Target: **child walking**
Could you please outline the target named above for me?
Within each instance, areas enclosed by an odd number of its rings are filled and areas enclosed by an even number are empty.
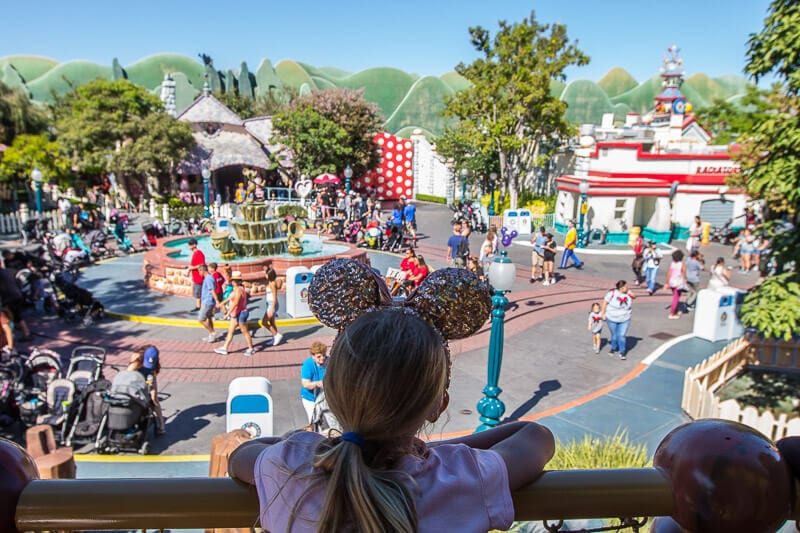
[[[360,301],[339,305],[343,293],[359,299],[356,289],[377,283],[366,278],[375,275],[348,259],[347,275],[333,276],[328,265],[346,260],[335,260],[318,270],[309,292],[312,309],[324,324],[339,327],[323,382],[329,408],[342,425],[343,435],[331,438],[310,432],[296,432],[284,440],[274,438],[260,439],[243,444],[229,457],[230,476],[256,485],[259,499],[261,527],[270,531],[294,532],[319,531],[483,531],[509,528],[515,516],[510,492],[534,481],[554,452],[554,439],[549,430],[535,423],[513,422],[457,439],[427,444],[416,437],[426,422],[434,422],[447,407],[451,364],[445,339],[465,337],[478,329],[490,312],[490,300],[481,310],[476,327],[465,333],[463,325],[472,321],[454,308],[444,324],[409,308],[412,304],[402,307],[362,307]],[[460,295],[464,298],[486,298],[487,286],[464,269],[442,269],[429,275],[415,294],[425,294],[446,306],[445,299],[427,288],[445,292],[461,279],[483,289]],[[320,312],[315,298],[324,299],[332,317]],[[352,309],[369,309],[354,318]],[[328,294],[320,296],[319,291],[328,288]]]
[[[599,355],[601,344],[602,318],[601,307],[599,303],[595,302],[592,306],[589,314],[587,330],[591,331],[593,348],[595,353]]]

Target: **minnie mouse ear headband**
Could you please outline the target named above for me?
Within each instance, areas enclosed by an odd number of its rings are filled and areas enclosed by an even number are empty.
[[[393,299],[383,279],[365,264],[351,259],[333,259],[318,269],[309,286],[309,306],[314,315],[324,324],[339,331],[343,329],[363,313],[384,308],[394,308],[415,314],[435,328],[445,341],[468,337],[480,329],[485,323],[491,312],[491,291],[489,285],[478,278],[475,274],[464,269],[447,268],[434,271],[405,299]]]

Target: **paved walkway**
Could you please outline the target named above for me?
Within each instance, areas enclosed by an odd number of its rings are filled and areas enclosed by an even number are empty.
[[[634,319],[629,335],[629,359],[625,361],[607,357],[608,347],[598,356],[592,352],[585,321],[591,303],[599,300],[618,278],[630,278],[629,257],[618,255],[594,255],[586,259],[586,269],[559,271],[560,282],[550,287],[529,284],[530,249],[514,244],[508,253],[519,266],[506,317],[504,364],[500,382],[509,418],[542,419],[563,441],[586,434],[611,434],[618,428],[627,428],[634,440],[647,442],[650,448],[681,419],[679,403],[683,368],[714,353],[720,346],[691,339],[671,347],[654,363],[645,359],[671,339],[687,334],[692,329],[691,315],[673,322],[666,319],[667,294],[636,299]],[[287,342],[274,348],[263,330],[254,336],[260,353],[249,359],[236,352],[224,357],[212,353],[213,346],[202,341],[203,331],[200,327],[177,327],[108,319],[86,328],[52,319],[33,320],[38,343],[66,354],[79,344],[100,344],[109,351],[109,365],[126,366],[130,351],[145,342],[154,342],[161,349],[164,367],[159,379],[169,434],[151,442],[152,452],[180,459],[201,459],[176,468],[173,475],[202,472],[211,437],[224,431],[225,403],[228,382],[236,376],[263,375],[273,382],[276,434],[305,425],[305,415],[298,398],[298,370],[313,340],[332,341],[334,332],[318,324],[281,327]],[[132,255],[86,269],[80,283],[89,288],[110,310],[124,314],[146,313],[190,319],[191,300],[144,291],[141,284],[141,257]],[[431,437],[469,432],[479,423],[475,408],[485,382],[489,324],[477,335],[451,344],[454,360],[450,408],[428,433]],[[429,234],[419,242],[419,250],[435,268],[443,267],[449,215],[445,208],[420,204],[420,227]],[[107,462],[92,462],[81,460],[80,476],[112,475]],[[372,252],[370,261],[381,270],[399,264],[399,256]],[[244,349],[238,334],[232,349]],[[155,471],[137,467],[134,473],[142,475]],[[475,248],[482,236],[477,235],[472,240]]]

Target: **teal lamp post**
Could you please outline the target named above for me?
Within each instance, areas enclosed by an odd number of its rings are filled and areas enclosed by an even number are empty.
[[[507,256],[507,252],[503,250],[500,255],[490,264],[489,273],[489,280],[495,290],[492,299],[493,304],[487,370],[487,384],[482,391],[485,396],[477,403],[477,409],[480,415],[481,425],[475,430],[479,432],[497,426],[505,411],[505,405],[498,397],[502,391],[498,385],[502,362],[504,335],[504,326],[505,308],[508,302],[505,294],[511,290],[516,274],[516,267]]]
[[[344,171],[345,181],[345,185],[346,193],[350,194],[349,193],[351,190],[351,182],[353,174],[353,171],[350,165],[348,164],[345,169]]]
[[[466,184],[468,175],[468,171],[465,167],[461,172],[461,204],[465,203],[466,197]]]
[[[490,189],[490,194],[488,210],[488,216],[494,216],[495,214],[494,193],[495,181],[497,177],[496,173],[492,172],[490,175],[490,181],[489,185]]]
[[[203,182],[204,204],[204,209],[203,216],[207,218],[210,217],[209,200],[209,192],[211,172],[207,164],[203,164],[201,174]]]
[[[31,177],[34,183],[35,189],[35,195],[36,211],[38,216],[42,216],[42,186],[43,174],[38,168],[34,168],[31,174]]]
[[[589,182],[584,178],[579,185],[580,198],[579,217],[579,222],[577,230],[577,241],[576,248],[585,248],[585,238],[584,240],[585,232],[584,228],[585,220],[585,216],[587,209],[587,195],[589,188]]]

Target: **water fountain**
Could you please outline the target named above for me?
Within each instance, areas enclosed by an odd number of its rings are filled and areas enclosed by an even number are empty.
[[[207,236],[197,235],[198,247],[204,253],[207,262],[216,262],[221,265],[230,264],[233,269],[241,271],[250,294],[261,294],[265,289],[264,266],[269,261],[279,276],[284,276],[287,268],[295,266],[304,266],[308,268],[323,264],[332,258],[347,257],[369,263],[366,250],[342,242],[330,243],[320,234],[307,234],[303,223],[299,221],[287,221],[273,216],[273,207],[267,203],[245,203],[238,205],[238,214],[224,226]],[[186,296],[191,295],[191,282],[186,270],[190,262],[190,254],[187,243],[189,236],[162,238],[156,247],[145,252],[143,268],[147,287],[156,291]]]

